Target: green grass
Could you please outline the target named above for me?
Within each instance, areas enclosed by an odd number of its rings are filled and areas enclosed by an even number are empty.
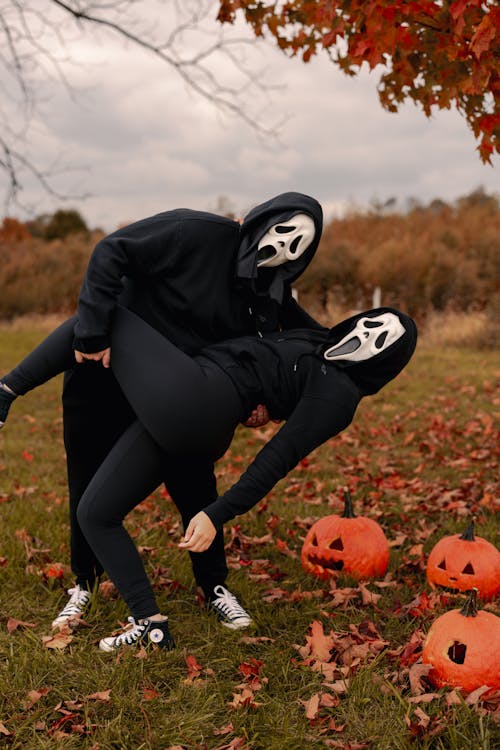
[[[60,402],[60,379],[17,401],[0,438],[0,738],[8,748],[159,749],[302,750],[321,747],[369,747],[377,750],[494,748],[500,738],[489,705],[447,705],[445,689],[430,703],[412,703],[406,665],[393,653],[427,630],[433,618],[462,599],[434,596],[425,581],[425,555],[442,535],[463,530],[470,515],[476,515],[477,533],[495,544],[494,499],[499,497],[497,441],[492,418],[498,416],[500,360],[494,352],[420,348],[407,371],[378,396],[362,404],[350,429],[318,450],[275,488],[262,504],[227,528],[230,585],[241,597],[258,624],[250,633],[231,633],[222,628],[198,605],[187,555],[176,549],[178,515],[170,501],[157,491],[126,521],[146,561],[163,609],[168,612],[178,647],[172,654],[151,653],[141,660],[132,652],[117,657],[99,652],[97,642],[128,615],[119,599],[98,597],[88,618],[89,627],[79,631],[64,652],[47,649],[42,642],[72,580],[68,562],[67,496]],[[301,542],[312,520],[341,509],[341,487],[350,486],[357,510],[379,521],[390,540],[401,540],[391,549],[390,586],[381,588],[370,582],[369,589],[382,595],[375,606],[362,604],[356,582],[340,576],[336,590],[356,589],[346,605],[333,606],[329,585],[307,575],[300,567]],[[343,637],[369,620],[388,644],[377,654],[352,665],[348,691],[334,706],[321,706],[315,718],[308,721],[304,704],[317,693],[336,696],[319,673],[298,654],[314,620]],[[218,467],[220,488],[228,487],[262,444],[256,433],[241,428],[230,451]],[[0,373],[5,372],[42,337],[40,328],[0,328]],[[262,662],[253,704],[237,709],[229,705],[244,683],[240,664]],[[433,609],[409,612],[406,606],[424,591],[431,597]],[[189,683],[185,655],[194,655],[204,669],[200,678]],[[57,562],[66,566],[63,580],[47,577],[48,566]],[[9,617],[35,625],[7,632]],[[427,726],[418,728],[420,708],[429,718]],[[108,700],[94,699],[93,694],[109,691]],[[245,634],[262,640],[247,642]]]

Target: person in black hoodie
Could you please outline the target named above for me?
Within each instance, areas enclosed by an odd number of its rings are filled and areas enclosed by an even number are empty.
[[[55,628],[85,609],[90,603],[91,592],[103,569],[81,530],[77,515],[80,499],[99,466],[135,416],[109,368],[111,323],[117,303],[132,311],[190,356],[209,344],[245,334],[259,336],[272,331],[294,327],[318,328],[318,324],[292,298],[291,283],[304,271],[316,252],[322,232],[322,208],[314,198],[293,191],[276,196],[252,209],[241,223],[211,213],[182,209],[166,211],[117,230],[99,242],[92,253],[80,293],[73,340],[76,361],[85,365],[67,368],[63,389],[63,420],[69,487],[71,565],[76,581],[68,602],[53,622]],[[163,480],[186,525],[196,510],[218,495],[212,461],[201,455],[197,463],[166,460],[163,467]],[[192,556],[193,573],[209,604],[227,625],[245,627],[251,620],[239,604],[229,610],[213,590],[221,591],[228,572],[221,530],[206,553]],[[263,410],[260,405],[248,421],[255,424],[256,412]],[[17,383],[18,393],[23,393],[23,383]]]
[[[381,308],[358,314],[329,329],[296,329],[266,334],[260,338],[245,336],[207,347],[192,359],[130,311],[119,307],[113,315],[111,368],[138,418],[132,423],[116,443],[86,489],[78,509],[78,520],[89,544],[131,609],[130,625],[120,634],[101,639],[100,648],[108,652],[129,645],[154,643],[167,649],[174,646],[166,617],[160,611],[139,554],[122,523],[126,515],[161,483],[164,461],[189,456],[194,465],[199,454],[216,461],[228,448],[238,423],[245,420],[259,401],[267,404],[272,418],[286,421],[231,488],[198,511],[187,524],[180,548],[201,555],[209,548],[223,524],[254,506],[307,454],[349,425],[361,399],[380,390],[404,368],[416,348],[417,332],[414,320],[394,309]],[[72,321],[66,322],[7,377],[7,383],[34,387],[71,364]],[[224,607],[237,607],[230,592],[220,592]]]

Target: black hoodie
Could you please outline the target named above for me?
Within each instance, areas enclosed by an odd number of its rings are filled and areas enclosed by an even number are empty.
[[[313,450],[349,426],[362,397],[376,392],[400,372],[412,356],[417,340],[417,329],[413,320],[399,311],[385,307],[358,314],[332,328],[321,331],[295,330],[271,334],[258,340],[247,337],[209,347],[200,353],[215,362],[231,377],[248,411],[258,402],[265,403],[272,417],[288,420],[262,449],[237,483],[204,510],[217,528],[238,514],[244,513],[267,494],[296,464]],[[405,330],[401,337],[379,354],[362,363],[350,364],[329,362],[323,358],[324,350],[339,342],[361,317],[374,317],[384,312],[391,312],[397,315]]]
[[[111,321],[117,302],[133,311],[186,352],[193,353],[210,343],[246,334],[262,333],[292,327],[321,328],[292,298],[290,283],[302,273],[316,252],[322,232],[322,209],[316,200],[302,193],[288,192],[280,195],[252,209],[241,224],[218,215],[187,209],[170,210],[131,224],[107,236],[97,244],[90,259],[78,301],[78,321],[75,327],[74,348],[84,352],[96,352],[108,347]],[[272,269],[262,269],[257,275],[257,247],[259,239],[273,225],[298,213],[306,213],[313,218],[316,229],[314,240],[300,258]]]

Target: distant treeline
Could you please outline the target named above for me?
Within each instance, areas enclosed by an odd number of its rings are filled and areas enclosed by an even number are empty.
[[[375,287],[380,287],[382,304],[397,306],[421,317],[432,311],[450,309],[459,311],[484,310],[492,316],[500,301],[500,199],[479,189],[451,204],[437,199],[427,205],[417,205],[405,213],[390,213],[387,207],[366,212],[354,212],[325,226],[318,253],[309,268],[297,282],[301,302],[314,312],[331,317],[331,309],[366,308],[371,306]],[[98,230],[90,231],[80,213],[73,209],[39,217],[31,222],[22,223],[13,218],[5,218],[0,229],[0,319],[9,319],[25,313],[73,312],[86,265],[95,243],[104,235]]]

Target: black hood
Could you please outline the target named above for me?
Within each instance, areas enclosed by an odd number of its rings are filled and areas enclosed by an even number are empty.
[[[237,278],[250,280],[256,291],[265,291],[281,304],[283,296],[283,284],[292,282],[301,275],[312,259],[318,247],[322,232],[323,218],[321,205],[313,198],[302,193],[288,192],[279,195],[255,207],[246,215],[240,229],[240,242],[236,274]],[[305,213],[313,219],[315,226],[315,236],[310,246],[297,260],[289,261],[278,267],[257,269],[257,252],[259,240],[274,225],[288,220],[298,213]]]
[[[364,395],[374,394],[397,375],[408,363],[415,349],[417,341],[417,326],[412,318],[396,309],[388,307],[380,307],[357,314],[343,321],[330,329],[327,339],[327,343],[320,347],[321,354],[344,338],[356,325],[357,321],[364,317],[375,317],[384,313],[393,313],[398,317],[405,331],[402,336],[380,353],[362,362],[336,361],[333,365],[344,370],[356,384]]]

